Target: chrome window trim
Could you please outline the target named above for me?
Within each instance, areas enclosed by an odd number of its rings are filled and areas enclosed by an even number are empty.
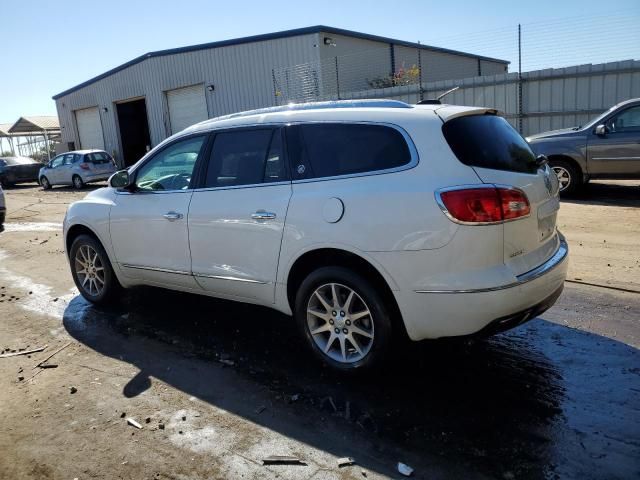
[[[257,188],[273,186],[290,185],[291,181],[287,179],[286,181],[274,182],[251,184],[235,185],[231,186],[217,187],[205,187],[189,190],[189,192],[197,193],[198,192],[216,191],[225,190],[231,190],[247,188]]]
[[[441,193],[452,191],[469,189],[498,188],[503,188],[517,190],[521,192],[528,199],[525,191],[512,185],[490,183],[492,184],[470,184],[441,188],[434,192],[435,200],[439,207],[449,220],[457,224],[472,226],[476,226],[497,225],[525,219],[531,217],[531,206],[529,214],[515,218],[491,222],[469,222],[456,219],[448,210],[441,197]]]
[[[508,284],[494,287],[474,289],[442,290],[435,289],[433,290],[414,290],[415,293],[449,294],[482,293],[498,291],[516,287],[532,281],[548,273],[554,269],[565,260],[568,254],[568,245],[564,237],[560,235],[559,237],[560,243],[559,247],[552,257],[537,267],[516,277],[516,281]]]

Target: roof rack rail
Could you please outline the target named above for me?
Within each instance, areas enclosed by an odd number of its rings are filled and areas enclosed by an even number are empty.
[[[210,119],[205,122],[223,120],[254,115],[292,111],[338,108],[414,108],[405,102],[395,100],[375,99],[368,99],[366,100],[344,100],[301,103],[299,104],[291,103],[287,105],[263,108],[230,114]]]

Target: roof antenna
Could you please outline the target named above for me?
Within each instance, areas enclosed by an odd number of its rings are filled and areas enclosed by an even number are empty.
[[[443,93],[434,99],[426,99],[419,102],[416,104],[421,105],[438,104],[442,104],[441,99],[450,94],[456,91],[461,87],[457,86]]]

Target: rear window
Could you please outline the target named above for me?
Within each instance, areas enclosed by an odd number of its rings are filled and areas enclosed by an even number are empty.
[[[472,115],[452,119],[443,125],[443,134],[450,147],[458,159],[467,166],[534,174],[537,170],[536,158],[528,144],[504,118],[493,115]]]
[[[411,163],[411,154],[406,141],[400,132],[394,128],[382,125],[331,123],[315,123],[291,127],[288,134],[289,150],[292,157],[292,169],[296,178],[309,178],[328,177],[384,170],[403,166]]]
[[[87,153],[86,158],[89,162],[96,164],[101,164],[108,163],[111,161],[109,156],[105,153],[101,152],[97,152],[95,153],[88,154]]]

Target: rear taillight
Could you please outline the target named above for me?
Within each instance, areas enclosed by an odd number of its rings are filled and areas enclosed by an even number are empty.
[[[84,162],[79,164],[80,168],[84,170],[90,170],[90,165],[88,163]]]
[[[438,202],[445,213],[453,220],[459,223],[478,224],[487,224],[496,223],[528,216],[530,212],[530,205],[526,194],[521,190],[510,187],[488,185],[484,187],[463,187],[443,190],[436,193]]]

